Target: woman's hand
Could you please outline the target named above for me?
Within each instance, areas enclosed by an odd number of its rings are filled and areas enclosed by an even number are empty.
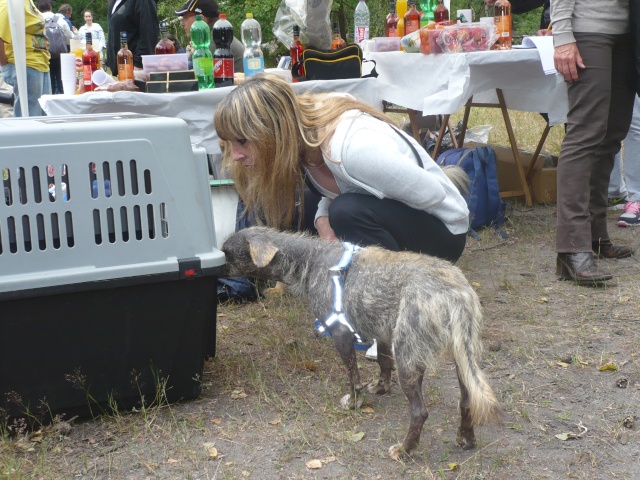
[[[339,241],[330,225],[328,216],[321,216],[316,219],[315,225],[318,232],[320,238],[325,241]]]

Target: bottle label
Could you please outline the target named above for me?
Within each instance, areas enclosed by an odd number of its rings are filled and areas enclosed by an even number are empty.
[[[494,20],[497,31],[498,38],[511,38],[511,16],[509,15],[507,16],[496,16]]]
[[[356,27],[356,32],[355,30],[356,36],[355,41],[356,43],[360,43],[364,41],[369,39],[369,27]]]
[[[244,58],[244,70],[245,76],[249,76],[264,71],[264,60],[262,56],[258,58]]]
[[[134,79],[133,72],[133,65],[131,64],[119,64],[118,67],[118,77],[119,81],[124,81],[129,79],[133,80]]]
[[[91,65],[83,65],[83,83],[87,91],[93,90],[92,85],[92,72]]]
[[[234,58],[216,58],[214,64],[214,78],[234,78]]]

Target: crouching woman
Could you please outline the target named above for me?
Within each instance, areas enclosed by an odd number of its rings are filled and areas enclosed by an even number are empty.
[[[378,245],[391,251],[408,250],[432,255],[455,262],[464,251],[470,212],[459,190],[465,191],[468,185],[466,174],[458,167],[442,170],[415,140],[395,127],[390,118],[368,105],[346,95],[330,94],[296,94],[288,83],[274,75],[260,74],[231,91],[217,107],[214,120],[223,151],[223,165],[227,168],[248,211],[273,228],[311,230],[327,241],[338,239],[360,245]]]

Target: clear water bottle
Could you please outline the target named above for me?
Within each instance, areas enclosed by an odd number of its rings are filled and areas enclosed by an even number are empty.
[[[354,36],[354,43],[360,44],[369,38],[370,13],[365,0],[360,0],[355,10],[354,17],[354,25],[355,29]]]
[[[254,19],[252,13],[247,13],[246,18],[241,25],[241,39],[245,47],[243,57],[244,70],[245,76],[251,76],[257,73],[264,71],[264,57],[261,48],[261,27],[257,20]]]

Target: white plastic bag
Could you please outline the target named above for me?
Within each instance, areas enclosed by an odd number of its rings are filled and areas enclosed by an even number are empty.
[[[331,47],[332,34],[330,16],[333,0],[282,0],[274,22],[273,32],[276,38],[288,49],[293,41],[292,29],[294,25],[299,25],[301,33],[301,41],[306,46],[328,51]]]

